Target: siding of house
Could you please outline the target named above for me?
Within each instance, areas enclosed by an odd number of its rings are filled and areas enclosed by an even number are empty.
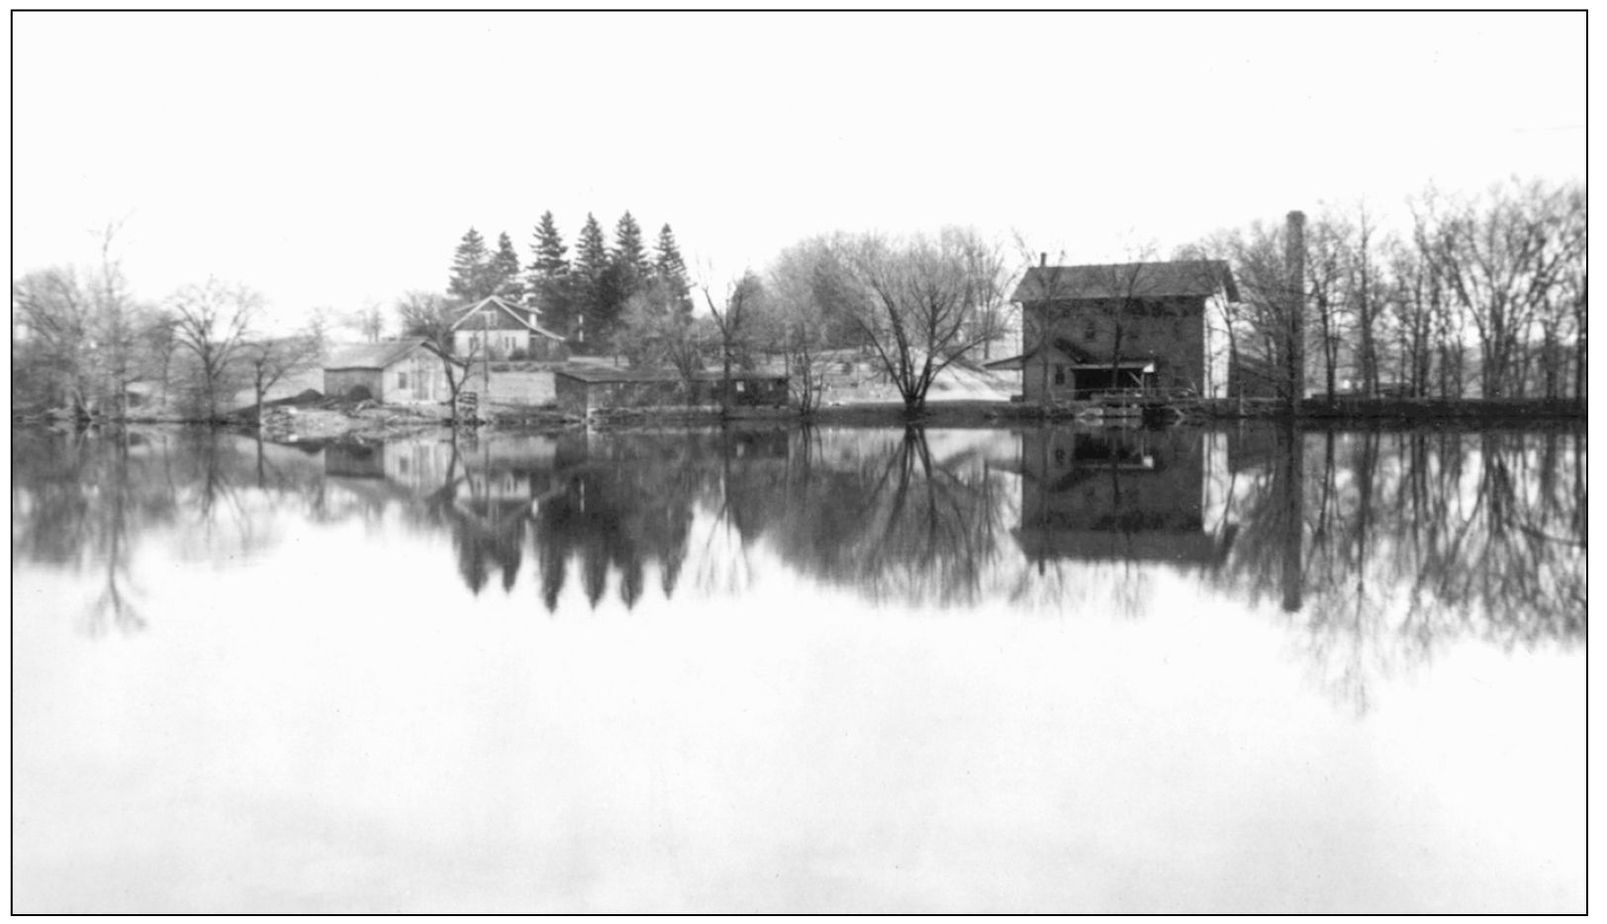
[[[524,329],[492,329],[485,331],[465,326],[454,331],[454,350],[458,356],[479,355],[482,340],[488,343],[490,357],[494,360],[520,358],[541,361],[565,361],[570,353],[565,344]]]
[[[386,368],[384,372],[386,395],[382,400],[393,404],[431,404],[446,401],[450,394],[441,361],[435,354],[424,351],[417,351]]]
[[[391,404],[428,404],[446,401],[450,393],[440,359],[434,354],[424,350],[416,350],[383,368],[324,369],[324,395],[346,399],[354,388],[362,387],[376,401]]]
[[[1177,296],[1145,300],[1125,307],[1118,300],[1086,299],[1029,303],[1024,314],[1024,342],[1029,351],[1040,344],[1047,345],[1026,361],[1023,382],[1026,401],[1042,401],[1045,381],[1051,398],[1069,398],[1076,386],[1075,373],[1067,368],[1063,385],[1054,384],[1054,366],[1072,366],[1080,360],[1054,348],[1055,341],[1066,341],[1085,355],[1081,359],[1096,363],[1108,360],[1116,346],[1118,322],[1121,329],[1119,353],[1122,360],[1147,360],[1155,363],[1155,385],[1164,388],[1192,387],[1204,393],[1206,381],[1205,297]],[[1051,326],[1046,340],[1040,337],[1047,316]]]

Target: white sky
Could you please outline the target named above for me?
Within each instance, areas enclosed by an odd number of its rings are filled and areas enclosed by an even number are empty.
[[[1363,197],[1386,218],[1430,181],[1447,190],[1477,190],[1510,175],[1582,180],[1585,169],[1585,18],[1583,14],[784,14],[13,14],[13,273],[94,256],[91,229],[125,217],[120,250],[138,294],[151,299],[210,274],[256,286],[282,319],[322,304],[344,311],[415,288],[444,289],[454,245],[471,223],[491,240],[506,229],[525,258],[538,215],[551,208],[570,244],[589,210],[608,229],[629,208],[651,238],[669,221],[690,263],[717,284],[800,238],[834,229],[908,231],[961,223],[1081,262],[1120,258],[1133,243],[1153,241],[1163,252],[1212,230]]]

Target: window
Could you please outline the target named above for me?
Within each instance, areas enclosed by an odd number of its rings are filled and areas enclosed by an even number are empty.
[[[1097,333],[1096,323],[1091,319],[1085,322],[1083,334],[1084,339],[1089,340],[1094,339]]]
[[[1066,382],[1066,371],[1064,365],[1056,365],[1054,373],[1054,384],[1063,386]]]
[[[400,389],[406,389],[408,385],[407,373],[404,371],[399,371],[397,374],[397,387]]]

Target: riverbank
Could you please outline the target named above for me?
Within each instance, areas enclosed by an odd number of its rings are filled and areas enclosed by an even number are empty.
[[[1277,402],[1212,400],[1172,406],[1173,412],[1145,416],[1102,418],[1079,406],[1042,407],[1018,402],[983,400],[952,400],[931,403],[912,416],[901,402],[861,402],[820,407],[806,416],[791,408],[757,407],[734,408],[724,415],[718,407],[626,408],[599,411],[584,420],[551,408],[497,405],[482,409],[487,418],[471,425],[478,431],[544,432],[587,426],[602,431],[717,426],[723,423],[868,427],[917,425],[950,428],[982,428],[1048,424],[1127,427],[1213,424],[1247,420],[1290,420],[1287,406]],[[1344,399],[1304,402],[1295,421],[1301,428],[1419,426],[1465,427],[1584,423],[1588,416],[1586,402],[1533,400]],[[273,442],[324,441],[378,441],[408,437],[451,427],[446,407],[324,403],[280,402],[265,409],[262,433]],[[95,417],[81,422],[60,411],[29,415],[13,415],[13,425],[36,425],[205,424],[177,416],[134,413],[125,418]],[[259,431],[254,408],[231,415],[220,425],[231,430]]]

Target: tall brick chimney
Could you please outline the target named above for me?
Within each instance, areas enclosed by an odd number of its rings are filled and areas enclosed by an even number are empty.
[[[1288,374],[1288,398],[1291,410],[1297,408],[1305,391],[1305,320],[1304,271],[1305,253],[1304,232],[1305,214],[1297,210],[1287,213],[1286,236],[1286,259],[1287,313],[1286,370]]]

